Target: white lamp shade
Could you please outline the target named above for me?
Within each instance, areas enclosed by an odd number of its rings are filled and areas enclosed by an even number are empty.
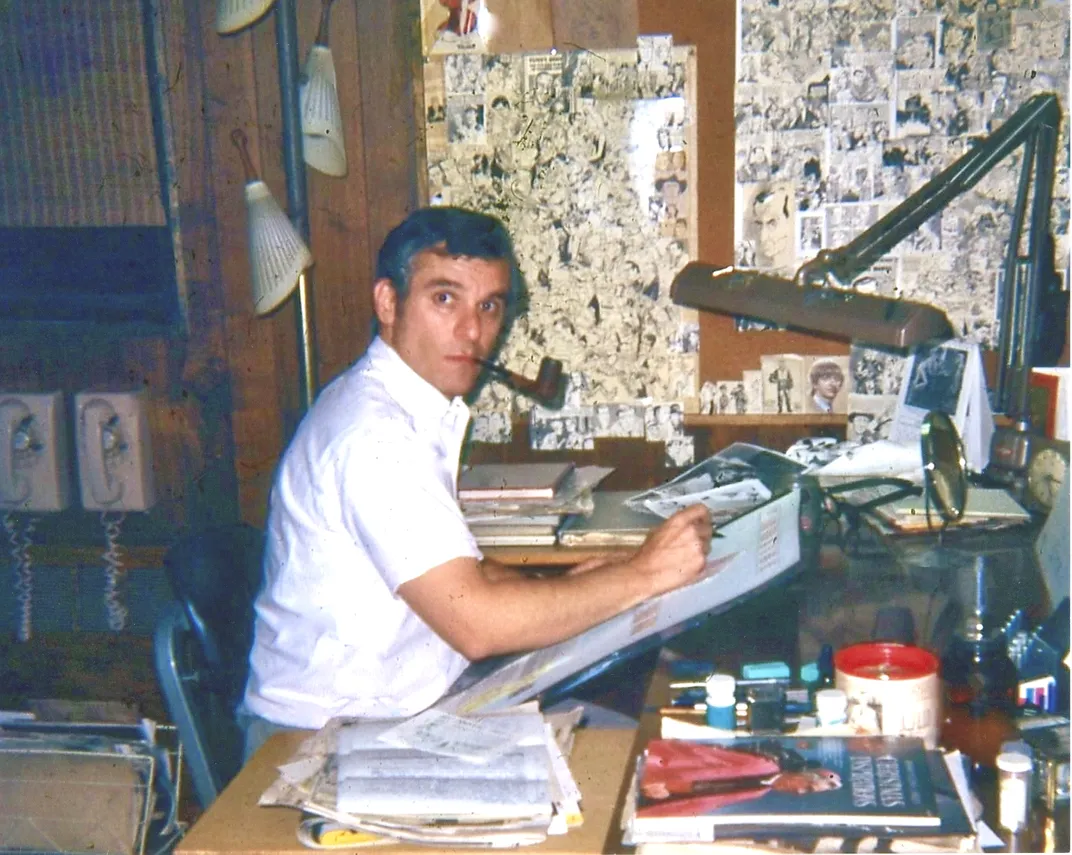
[[[216,30],[220,34],[229,34],[240,30],[253,23],[263,16],[273,4],[275,0],[217,0]]]
[[[289,295],[297,284],[300,273],[314,262],[310,251],[263,181],[251,181],[245,187],[254,308],[256,315],[268,314],[280,305]]]
[[[336,85],[336,77],[331,51],[326,45],[314,44],[310,49],[306,60],[300,92],[300,109],[304,159],[309,166],[331,176],[338,177],[346,174],[347,164],[341,113]]]

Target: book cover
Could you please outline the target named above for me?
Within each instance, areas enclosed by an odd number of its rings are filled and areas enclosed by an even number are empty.
[[[636,842],[656,840],[712,840],[718,835],[762,828],[791,833],[817,828],[876,826],[932,829],[940,827],[941,819],[922,740],[902,737],[811,737],[777,736],[708,741],[653,739],[648,744],[639,766],[632,833]]]
[[[482,500],[519,498],[548,499],[553,497],[557,488],[575,465],[571,462],[534,462],[530,463],[498,463],[476,464],[463,471],[458,480],[458,500]]]
[[[961,762],[957,756],[946,757],[938,750],[927,750],[927,762],[936,796],[941,822],[938,828],[885,827],[859,826],[830,829],[812,826],[797,833],[787,833],[784,829],[772,834],[765,829],[753,829],[738,837],[719,828],[717,840],[681,843],[670,840],[638,844],[637,855],[737,855],[745,853],[887,852],[919,853],[942,852],[977,852],[975,830],[953,782],[947,764]]]

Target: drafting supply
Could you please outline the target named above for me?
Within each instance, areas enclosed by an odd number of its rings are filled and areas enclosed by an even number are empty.
[[[550,499],[575,465],[571,462],[536,462],[530,463],[497,463],[475,464],[466,469],[460,474],[458,482],[458,497],[460,501],[470,502],[501,499]]]
[[[267,185],[258,179],[249,154],[247,137],[241,130],[235,128],[230,137],[240,154],[246,177],[245,193],[254,311],[259,315],[268,314],[280,305],[294,289],[302,272],[313,263],[312,255],[294,226],[273,197]]]
[[[651,530],[663,521],[661,517],[646,511],[629,507],[624,501],[634,493],[627,491],[598,491],[593,493],[594,509],[590,515],[569,515],[559,533],[559,542],[565,546],[578,547],[621,545],[628,546],[640,546]]]
[[[706,693],[706,722],[708,726],[725,730],[734,730],[736,726],[736,681],[733,675],[716,673],[710,676],[705,683]]]

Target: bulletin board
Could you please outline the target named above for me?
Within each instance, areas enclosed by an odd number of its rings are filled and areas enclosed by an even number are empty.
[[[510,229],[530,294],[529,312],[517,321],[498,358],[514,370],[532,375],[545,353],[563,361],[569,378],[564,409],[547,412],[495,382],[486,385],[475,403],[474,440],[505,442],[516,415],[527,416],[534,448],[589,449],[597,436],[631,436],[662,440],[680,465],[692,461],[692,446],[682,426],[682,412],[696,406],[699,327],[695,312],[673,305],[669,291],[674,275],[691,258],[696,242],[696,202],[694,102],[695,54],[666,35],[642,38],[634,49],[493,54],[461,52],[430,56],[425,61],[424,90],[429,199],[431,203],[463,206],[495,214]]]

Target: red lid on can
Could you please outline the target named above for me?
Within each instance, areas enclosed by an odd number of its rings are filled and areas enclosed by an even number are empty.
[[[839,649],[834,655],[835,669],[851,676],[868,679],[902,680],[915,679],[937,674],[939,666],[938,658],[929,651],[915,646],[889,642],[866,642]]]

